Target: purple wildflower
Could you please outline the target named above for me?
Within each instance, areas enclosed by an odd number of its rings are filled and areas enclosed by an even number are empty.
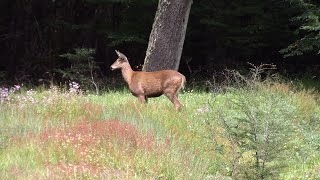
[[[13,93],[20,90],[21,88],[21,86],[19,85],[14,85],[14,86],[10,88],[10,92]]]
[[[16,90],[20,90],[21,88],[21,86],[19,85],[14,85],[14,87]]]
[[[7,88],[0,88],[0,101],[1,103],[5,101],[9,100],[9,89]]]

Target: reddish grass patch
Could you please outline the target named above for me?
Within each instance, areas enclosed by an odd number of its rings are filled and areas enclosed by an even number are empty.
[[[91,164],[82,163],[76,164],[70,164],[60,163],[53,165],[47,166],[48,174],[49,179],[75,179],[73,178],[79,179],[91,177],[91,178],[106,179],[129,179],[129,177],[133,177],[133,172],[132,170],[128,171],[111,169],[101,167],[97,167]]]
[[[82,175],[86,175],[94,177],[100,177],[102,171],[103,171],[102,167],[98,167],[92,164],[88,164],[83,162],[82,163],[74,164],[68,164],[64,163],[52,164],[47,166],[47,169],[49,173],[48,175],[53,179],[60,178],[65,178],[69,176],[77,175],[82,174]]]
[[[80,144],[83,146],[87,146],[94,145],[98,142],[103,141],[101,140],[113,142],[119,144],[124,144],[129,145],[134,148],[141,148],[149,150],[153,148],[156,143],[155,142],[154,136],[152,131],[146,134],[140,133],[136,127],[129,123],[124,122],[117,120],[109,120],[105,121],[93,121],[95,122],[84,121],[68,129],[48,129],[41,133],[40,134],[40,138],[42,142],[52,140],[60,142],[70,142],[75,145]]]
[[[71,173],[84,174],[94,177],[101,175],[101,172],[106,172],[106,169],[111,169],[108,166],[108,156],[118,156],[125,159],[134,157],[134,152],[138,149],[145,151],[152,151],[159,148],[152,131],[148,133],[144,134],[139,131],[137,127],[129,123],[117,120],[97,121],[88,121],[84,120],[78,124],[66,129],[48,129],[44,131],[38,136],[44,154],[50,153],[54,152],[56,157],[54,161],[51,161],[45,157],[44,161],[46,165],[47,169],[50,174],[59,174],[63,176],[67,176]],[[67,156],[70,151],[73,157]],[[100,157],[104,154],[103,158]]]

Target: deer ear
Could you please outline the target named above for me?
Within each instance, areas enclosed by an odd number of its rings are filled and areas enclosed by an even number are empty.
[[[128,60],[126,56],[120,52],[116,50],[115,50],[119,58],[125,60],[127,63],[128,61]]]
[[[119,58],[120,56],[120,52],[117,50],[115,50],[115,51],[118,56]]]

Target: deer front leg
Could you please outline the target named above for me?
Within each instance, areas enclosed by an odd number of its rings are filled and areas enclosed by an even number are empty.
[[[146,99],[144,95],[140,95],[139,94],[138,99],[141,103],[146,103]]]

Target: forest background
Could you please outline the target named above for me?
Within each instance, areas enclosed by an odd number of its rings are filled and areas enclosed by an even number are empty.
[[[28,0],[20,1],[2,0],[0,6],[1,10],[0,23],[0,79],[5,83],[11,84],[18,83],[25,83],[37,85],[50,82],[61,83],[71,80],[81,81],[86,84],[86,77],[100,79],[102,84],[113,76],[109,68],[116,58],[115,49],[119,50],[127,55],[132,66],[137,70],[141,69],[143,62],[158,2],[154,0],[62,0]],[[211,78],[214,73],[227,69],[248,70],[248,62],[255,64],[271,63],[276,65],[279,72],[284,76],[292,78],[309,76],[314,79],[319,76],[319,56],[320,42],[319,1],[283,0],[278,1],[270,0],[263,1],[255,0],[244,1],[238,0],[203,0],[199,1],[193,1],[179,70],[189,78],[196,79]]]

